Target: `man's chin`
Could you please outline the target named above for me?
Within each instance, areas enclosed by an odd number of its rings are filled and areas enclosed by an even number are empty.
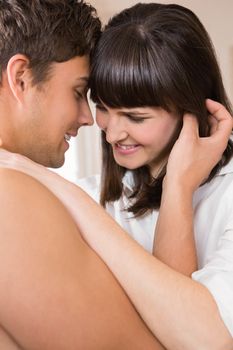
[[[52,157],[48,155],[47,157],[36,157],[36,159],[31,159],[38,163],[48,168],[51,168],[56,169],[62,167],[64,165],[65,159],[64,155],[60,157]]]
[[[63,159],[50,162],[47,166],[46,164],[45,166],[50,168],[57,169],[63,166],[65,162],[65,161],[64,157]]]

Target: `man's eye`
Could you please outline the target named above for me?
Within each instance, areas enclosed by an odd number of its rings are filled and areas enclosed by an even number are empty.
[[[75,90],[75,94],[77,99],[86,99],[87,97],[87,91],[86,90],[84,91]]]

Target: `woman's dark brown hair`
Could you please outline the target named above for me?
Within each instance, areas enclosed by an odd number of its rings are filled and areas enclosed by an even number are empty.
[[[139,4],[123,11],[111,19],[105,29],[94,53],[90,84],[91,88],[91,97],[95,102],[102,103],[111,108],[125,108],[149,106],[153,107],[158,106],[170,112],[174,107],[181,117],[186,111],[195,114],[199,123],[199,132],[201,136],[209,135],[208,114],[205,104],[206,97],[222,103],[231,113],[231,108],[224,89],[220,71],[211,41],[205,29],[195,14],[188,9],[178,5],[168,5],[152,3],[148,4]],[[163,178],[166,172],[166,165],[157,178],[152,178],[146,165],[133,171],[135,183],[134,191],[131,197],[131,205],[127,210],[138,216],[144,214],[147,210],[159,208],[161,199]],[[119,199],[123,191],[122,178],[127,170],[116,163],[113,157],[112,148],[106,141],[104,132],[102,132],[103,163],[102,178],[101,203],[104,207],[109,202]],[[227,164],[233,153],[233,146],[230,140],[222,158],[212,171],[208,180],[212,178],[223,165]]]

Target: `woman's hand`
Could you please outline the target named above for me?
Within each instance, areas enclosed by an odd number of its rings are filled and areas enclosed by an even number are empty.
[[[193,192],[207,178],[213,168],[221,158],[223,153],[226,148],[233,126],[233,119],[224,106],[219,103],[209,99],[205,101],[207,108],[210,113],[209,119],[211,128],[209,137],[199,137],[197,117],[191,114],[185,114],[184,117],[183,126],[180,135],[173,148],[168,159],[167,170],[164,185],[165,187],[168,183],[175,184],[179,184],[188,188]]]

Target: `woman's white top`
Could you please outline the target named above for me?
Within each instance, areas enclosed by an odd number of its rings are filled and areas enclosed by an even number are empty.
[[[198,270],[192,274],[192,278],[206,286],[213,296],[218,306],[221,315],[226,325],[233,336],[233,160],[231,160],[210,183],[205,184],[198,189],[194,195],[193,203],[194,211],[194,228],[198,261]],[[140,244],[151,253],[153,249],[154,235],[155,227],[158,216],[158,209],[139,218],[133,218],[131,213],[123,210],[130,205],[124,194],[119,200],[108,204],[106,209],[117,222]],[[100,177],[99,175],[80,180],[76,183],[81,187],[92,197],[99,203],[100,187]],[[128,194],[132,193],[133,181],[132,173],[129,170],[123,178],[124,191]]]

